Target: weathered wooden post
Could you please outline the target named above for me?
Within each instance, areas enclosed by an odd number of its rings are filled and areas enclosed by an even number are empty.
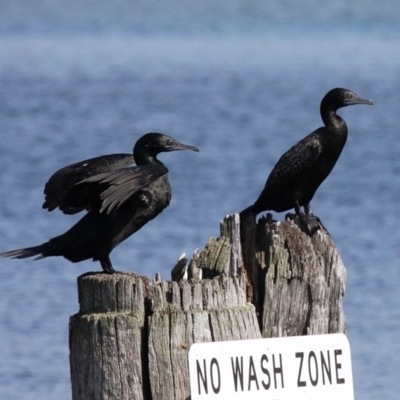
[[[122,273],[111,275],[97,273],[85,274],[78,278],[78,285],[80,309],[70,320],[70,357],[73,400],[126,399],[190,399],[188,364],[188,352],[191,344],[196,342],[244,339],[266,337],[346,332],[346,327],[342,304],[346,271],[328,233],[321,229],[310,238],[291,221],[278,222],[263,218],[256,224],[251,217],[240,222],[238,213],[225,218],[221,225],[221,236],[209,240],[204,250],[196,251],[187,267],[185,258],[179,260],[172,274],[174,281],[155,282],[134,274]]]
[[[102,273],[84,274],[78,278],[78,287],[80,308],[79,313],[70,318],[70,357],[73,399],[143,399],[150,398],[148,375],[144,375],[142,368],[148,357],[144,353],[147,326],[145,308],[146,293],[149,289],[150,283],[148,279],[126,274],[106,275]]]

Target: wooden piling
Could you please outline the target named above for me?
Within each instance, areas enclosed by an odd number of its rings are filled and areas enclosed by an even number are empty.
[[[248,339],[267,337],[346,332],[346,326],[342,305],[346,273],[344,266],[328,233],[323,230],[317,231],[311,238],[291,221],[278,222],[263,218],[256,224],[251,216],[241,222],[235,213],[221,222],[221,236],[209,240],[204,250],[196,251],[188,265],[185,256],[179,260],[173,271],[173,281],[152,281],[145,277],[127,273],[108,275],[101,273],[90,273],[78,277],[79,312],[70,318],[70,359],[73,400],[126,399],[164,400],[169,399],[188,399],[190,395],[188,364],[188,352],[192,343],[199,342]]]

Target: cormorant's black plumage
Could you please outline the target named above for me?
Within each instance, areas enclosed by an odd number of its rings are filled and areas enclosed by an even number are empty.
[[[77,183],[83,180],[99,174],[109,172],[126,167],[134,163],[134,158],[132,153],[130,154],[114,154],[106,155],[89,159],[69,165],[60,169],[52,175],[46,184],[44,189],[45,201],[42,207],[51,211],[58,208],[66,214],[75,214],[82,211],[90,206],[87,204],[82,204],[85,200],[80,199],[81,206],[69,203],[65,199],[69,190]]]
[[[371,100],[363,100],[353,92],[346,89],[336,88],[328,92],[321,101],[320,113],[325,126],[317,129],[296,144],[281,157],[270,174],[263,190],[255,203],[241,212],[242,215],[250,211],[256,214],[268,210],[280,212],[294,208],[298,216],[302,215],[300,207],[304,206],[305,214],[312,216],[310,203],[316,191],[332,170],[339,157],[347,139],[348,130],[345,121],[335,113],[339,108],[356,104],[374,104]]]
[[[57,184],[51,186],[49,207],[72,210],[76,212],[85,208],[90,211],[68,231],[38,246],[0,253],[0,257],[25,258],[35,256],[40,259],[51,256],[62,256],[73,262],[78,262],[92,258],[99,261],[104,271],[108,273],[114,272],[109,256],[112,250],[121,242],[137,231],[169,205],[171,197],[171,190],[167,175],[168,169],[156,157],[159,153],[180,150],[187,150],[198,151],[196,147],[182,144],[169,136],[158,133],[149,133],[140,138],[135,145],[133,153],[137,166],[115,169],[108,155],[104,160],[100,157],[76,164],[82,166],[88,162],[93,161],[89,169],[93,171],[97,169],[97,173],[90,173],[88,178],[81,174],[82,179],[66,190],[56,191]],[[66,167],[53,175],[49,182],[56,182],[70,167]],[[112,165],[111,169],[107,169],[107,165]],[[71,179],[63,182],[71,183]],[[122,157],[122,163],[127,160]]]

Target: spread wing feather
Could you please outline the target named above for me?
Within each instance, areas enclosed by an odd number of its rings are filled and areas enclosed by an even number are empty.
[[[97,209],[101,212],[106,212],[108,214],[119,207],[139,191],[152,183],[160,177],[169,171],[164,165],[146,165],[140,166],[125,168],[92,176],[76,184],[68,193],[65,199],[66,203],[70,203],[79,204],[80,198],[82,197],[91,204],[91,209]]]
[[[78,204],[66,200],[68,191],[77,183],[81,181],[97,174],[107,172],[126,167],[134,163],[134,159],[132,154],[112,154],[89,159],[72,164],[62,168],[53,174],[48,181],[45,186],[44,192],[45,196],[45,201],[42,207],[51,211],[59,207],[65,214],[75,214],[88,208],[90,206],[88,199],[80,198]]]

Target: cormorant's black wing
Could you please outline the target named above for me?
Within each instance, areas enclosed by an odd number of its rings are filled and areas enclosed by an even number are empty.
[[[82,207],[82,199],[89,203],[89,209],[98,209],[100,213],[106,211],[108,214],[119,207],[141,189],[151,184],[157,179],[169,172],[165,165],[159,165],[145,165],[119,169],[114,171],[102,173],[88,178],[76,184],[69,190],[64,199],[66,204],[74,204],[78,207]],[[60,209],[63,209],[64,204],[60,204]]]
[[[317,161],[321,152],[321,147],[318,130],[310,134],[300,141],[285,153],[281,157],[273,169],[267,181],[266,186],[272,186],[276,187],[281,186],[288,186],[293,184],[302,178],[313,166]]]
[[[66,201],[66,197],[69,190],[77,183],[83,180],[100,173],[109,172],[121,168],[126,167],[134,163],[134,159],[132,154],[112,154],[110,155],[100,156],[72,164],[60,169],[52,175],[46,184],[44,189],[45,201],[42,207],[51,211],[59,207],[65,214],[75,214],[89,208],[89,202],[82,198],[79,199],[79,205]]]

